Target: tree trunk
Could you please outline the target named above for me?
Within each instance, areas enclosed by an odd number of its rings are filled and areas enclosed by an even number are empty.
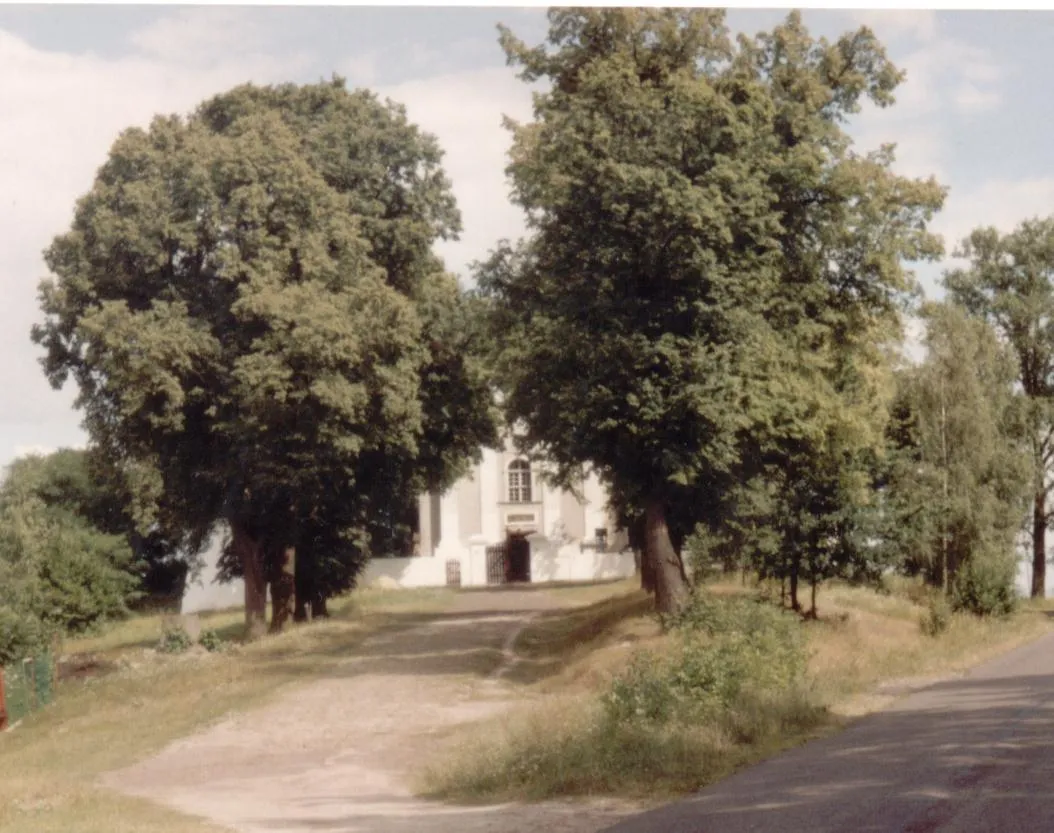
[[[270,629],[271,633],[280,633],[291,618],[295,617],[295,580],[296,548],[290,544],[279,549],[278,559],[272,583],[272,617]]]
[[[312,598],[311,605],[311,613],[312,619],[327,618],[329,617],[327,606],[327,599],[320,591],[316,591]]]
[[[230,521],[233,549],[242,568],[245,596],[245,621],[247,638],[251,640],[262,636],[266,630],[266,586],[265,560],[262,541],[252,537],[244,525],[236,521]]]
[[[640,565],[641,589],[650,594],[656,593],[656,586],[654,565],[648,556],[647,547],[642,547],[640,551]]]
[[[674,613],[680,610],[687,600],[689,588],[682,561],[672,544],[666,519],[665,508],[659,501],[649,500],[646,506],[644,560],[650,561],[654,572],[656,599],[656,609],[661,613]]]
[[[798,596],[799,568],[799,562],[798,558],[792,558],[790,568],[790,591],[791,609],[796,612],[800,612],[801,608]]]
[[[655,580],[653,564],[648,560],[645,544],[645,519],[642,515],[631,521],[628,525],[628,534],[629,544],[637,556],[641,585],[641,589],[650,594],[655,593]]]
[[[812,619],[818,619],[818,613],[816,601],[818,582],[814,576],[811,580],[811,605],[808,617]]]
[[[1033,531],[1033,568],[1031,594],[1033,598],[1045,598],[1046,548],[1046,530],[1047,526],[1046,509],[1046,494],[1042,488],[1036,492],[1034,500]]]
[[[296,559],[294,575],[294,622],[306,622],[310,617],[311,595],[314,582],[313,571],[310,555],[310,551],[301,547]]]

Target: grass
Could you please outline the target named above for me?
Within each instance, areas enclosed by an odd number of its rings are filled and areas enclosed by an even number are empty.
[[[900,581],[890,594],[835,584],[821,591],[821,619],[801,623],[808,645],[806,683],[765,699],[746,697],[704,720],[678,720],[665,724],[611,721],[605,713],[599,697],[626,668],[632,655],[642,648],[660,657],[669,655],[674,643],[648,612],[648,598],[628,584],[609,587],[606,596],[581,609],[557,613],[538,620],[521,635],[516,647],[523,660],[510,678],[521,684],[526,704],[504,715],[466,728],[453,738],[446,754],[419,772],[417,787],[426,796],[462,802],[535,800],[559,796],[614,795],[654,800],[690,792],[790,746],[838,728],[849,718],[880,708],[913,686],[908,680],[955,673],[1035,637],[1050,627],[1046,611],[1026,602],[1017,614],[1001,620],[954,615],[946,631],[937,637],[925,636],[919,625],[928,598],[922,588]],[[711,585],[710,592],[724,597],[754,593],[753,589],[731,582]]]
[[[0,736],[0,832],[14,833],[218,833],[218,828],[147,802],[121,796],[95,786],[98,776],[157,752],[169,742],[223,718],[230,713],[263,704],[288,685],[324,675],[344,659],[369,634],[382,626],[410,620],[445,607],[455,595],[448,591],[361,590],[331,604],[332,620],[293,628],[286,633],[215,655],[166,657],[143,650],[157,643],[164,616],[136,616],[97,636],[67,641],[63,653],[96,671],[61,681],[55,704],[28,717],[15,731]],[[202,624],[233,637],[240,628],[240,611],[202,615]]]

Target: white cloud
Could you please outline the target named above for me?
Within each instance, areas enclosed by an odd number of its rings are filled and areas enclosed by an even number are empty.
[[[999,94],[990,90],[986,91],[980,88],[975,84],[967,82],[959,85],[953,94],[953,100],[959,112],[968,113],[982,112],[996,108],[1000,102]]]
[[[49,387],[37,362],[38,352],[28,339],[30,326],[37,319],[36,285],[46,271],[40,254],[54,236],[69,227],[76,198],[90,188],[94,174],[120,130],[132,125],[146,125],[157,112],[187,112],[204,98],[251,79],[258,82],[285,80],[304,60],[298,56],[276,57],[239,49],[237,11],[216,9],[181,11],[132,36],[141,52],[111,61],[94,55],[73,55],[40,50],[0,29],[0,110],[5,122],[0,134],[0,224],[5,230],[5,245],[0,248],[0,342],[5,360],[0,367],[0,389],[9,393],[0,400],[0,456],[21,445],[40,444],[39,431],[46,428],[65,439],[79,436],[78,417],[70,408],[74,395],[71,385],[59,395]],[[252,50],[260,45],[259,38],[249,37],[246,42]],[[199,24],[213,12],[214,27]]]
[[[1003,233],[1011,232],[1021,221],[1035,217],[1046,217],[1054,214],[1054,177],[1021,180],[991,179],[972,189],[950,194],[945,208],[932,223],[933,230],[943,235],[949,255],[960,242],[974,229],[980,226],[993,226]]]
[[[937,35],[937,13],[933,10],[891,9],[879,9],[865,10],[861,9],[847,12],[848,16],[856,23],[868,26],[884,41],[909,36],[918,40],[928,41]]]
[[[872,149],[883,143],[894,142],[897,146],[897,171],[909,176],[936,176],[942,182],[946,181],[945,161],[951,139],[948,131],[956,129],[952,118],[974,116],[997,108],[1002,101],[999,85],[1004,73],[987,50],[953,38],[942,37],[934,30],[902,57],[893,54],[894,63],[906,73],[906,79],[896,91],[896,105],[883,110],[867,102],[854,120],[854,135],[861,147]]]
[[[342,75],[347,78],[349,87],[366,86],[372,85],[377,77],[380,60],[380,52],[369,52],[348,58],[343,62],[338,74]]]
[[[485,256],[500,238],[517,238],[525,230],[522,211],[509,202],[509,188],[503,173],[507,163],[506,154],[511,142],[510,134],[501,126],[503,114],[517,120],[529,120],[532,112],[531,89],[505,67],[445,75],[412,81],[381,89],[380,93],[406,105],[409,119],[436,136],[445,153],[444,167],[451,180],[462,213],[464,230],[459,241],[442,243],[438,248],[449,269],[467,279],[467,263]]]

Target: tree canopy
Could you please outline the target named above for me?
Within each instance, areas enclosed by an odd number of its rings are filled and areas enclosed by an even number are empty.
[[[434,240],[456,236],[460,222],[436,141],[409,123],[401,107],[335,81],[313,85],[243,86],[207,101],[188,117],[156,117],[148,129],[130,128],[116,141],[90,192],[78,202],[72,229],[55,240],[45,255],[52,275],[40,288],[46,322],[33,335],[47,350],[44,366],[54,386],[74,377],[94,447],[134,486],[137,522],[187,530],[199,541],[223,518],[246,585],[246,622],[257,632],[263,620],[266,582],[271,581],[277,628],[293,610],[293,568],[311,569],[310,547],[296,560],[297,545],[320,526],[361,555],[377,505],[449,483],[494,432],[486,380],[457,321],[463,301],[457,284],[430,250]],[[346,559],[345,585],[353,580],[359,557]]]
[[[524,445],[555,463],[559,477],[570,482],[583,465],[595,468],[610,486],[618,508],[646,516],[645,556],[655,568],[658,606],[670,611],[683,599],[686,581],[680,555],[669,539],[701,522],[718,523],[733,485],[798,460],[804,470],[821,458],[853,457],[881,440],[881,419],[875,419],[881,346],[898,335],[898,308],[914,284],[902,262],[938,256],[942,247],[925,225],[945,195],[935,180],[911,180],[892,173],[893,147],[862,155],[853,152],[843,124],[865,98],[887,107],[902,76],[866,27],[831,42],[811,37],[795,13],[771,32],[732,42],[720,10],[551,10],[547,43],[531,48],[502,28],[501,45],[526,82],[547,81],[550,89],[536,96],[533,122],[509,125],[514,139],[509,168],[514,198],[528,213],[530,236],[519,246],[504,245],[480,268],[479,282],[503,345],[499,362],[508,418],[525,426]]]
[[[1027,507],[1032,482],[1025,401],[1014,389],[1018,371],[1012,348],[1001,343],[991,326],[951,303],[930,303],[924,309],[927,356],[921,364],[900,370],[897,398],[889,428],[890,449],[881,508],[883,512],[882,537],[909,573],[920,573],[963,605],[985,575],[989,591],[1002,601],[976,613],[990,613],[1012,601],[1015,566],[1014,547]]]
[[[969,260],[969,267],[947,271],[944,282],[950,296],[972,313],[988,321],[1015,351],[1018,367],[1018,380],[1029,401],[1028,418],[1033,459],[1032,564],[1032,596],[1043,597],[1046,584],[1046,534],[1051,515],[1049,504],[1052,466],[1054,462],[1054,218],[1025,221],[1011,233],[1002,235],[994,228],[977,228],[962,244],[956,254]]]

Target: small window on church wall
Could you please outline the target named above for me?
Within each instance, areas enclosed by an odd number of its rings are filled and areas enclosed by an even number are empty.
[[[530,465],[526,460],[516,460],[511,463],[508,470],[509,488],[509,502],[516,503],[530,503],[532,499],[532,487]]]

